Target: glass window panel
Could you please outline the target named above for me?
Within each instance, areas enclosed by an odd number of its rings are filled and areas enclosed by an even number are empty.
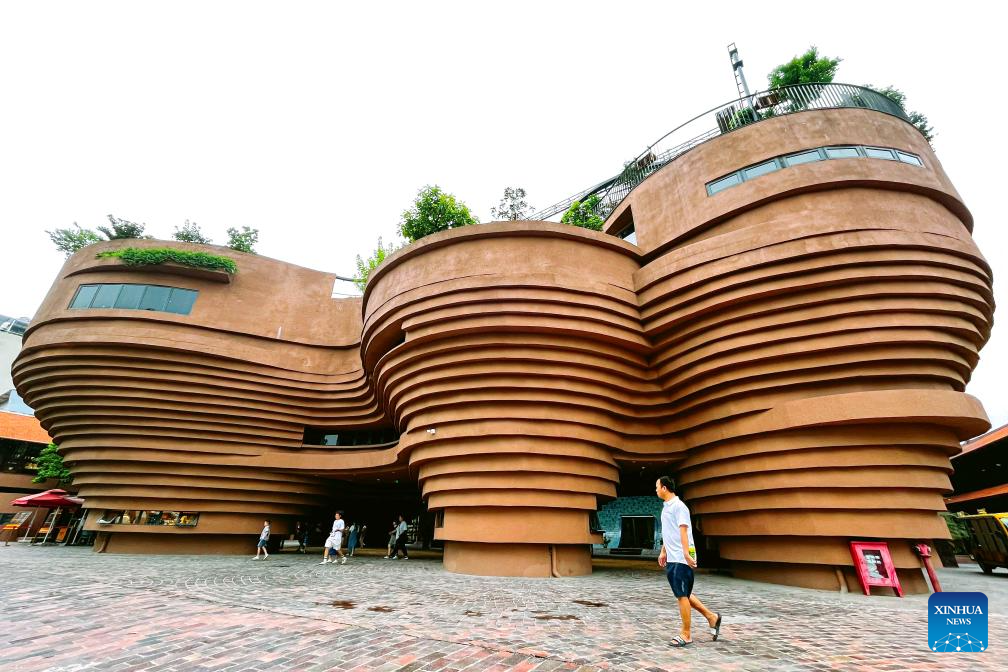
[[[784,157],[785,166],[793,166],[823,160],[818,150],[812,150]]]
[[[115,304],[115,308],[132,309],[137,309],[139,305],[146,286],[144,285],[123,285],[122,289]]]
[[[149,310],[164,311],[172,288],[159,286],[147,286],[139,306],[140,309]]]
[[[742,180],[739,174],[735,173],[719,179],[708,184],[708,191],[709,195],[713,195],[727,188],[740,184]]]
[[[81,285],[78,289],[76,294],[70,306],[73,309],[80,309],[89,308],[99,288],[99,285]]]
[[[122,286],[119,284],[105,284],[100,286],[97,293],[91,305],[92,308],[113,308]]]
[[[900,161],[910,164],[919,166],[923,166],[921,159],[915,155],[909,154],[904,152],[896,151]]]
[[[881,148],[865,147],[866,156],[870,158],[876,158],[890,160],[895,160],[892,150]]]
[[[827,157],[831,159],[850,158],[855,158],[859,156],[857,149],[854,147],[828,147],[826,150]]]
[[[628,235],[623,239],[632,244],[637,244],[636,230],[634,230]]]
[[[173,288],[166,307],[165,311],[185,315],[189,315],[197,295],[197,291],[178,288]]]
[[[743,173],[746,179],[751,179],[778,170],[779,166],[775,160],[772,160],[744,169]]]

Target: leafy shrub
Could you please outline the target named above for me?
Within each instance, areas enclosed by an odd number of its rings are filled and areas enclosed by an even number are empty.
[[[184,266],[210,270],[220,270],[233,274],[237,272],[237,266],[233,260],[227,257],[200,252],[193,252],[169,248],[125,248],[123,249],[98,253],[97,258],[119,258],[125,265],[138,266],[156,265],[167,263],[173,263]]]
[[[595,212],[600,200],[597,194],[592,194],[583,202],[575,200],[570,207],[561,218],[561,223],[567,224],[596,231],[601,231],[603,226],[604,219]]]
[[[413,242],[431,234],[450,229],[479,223],[478,219],[472,215],[468,207],[453,195],[446,193],[435,185],[426,187],[419,192],[412,207],[403,213],[399,231],[409,242]]]

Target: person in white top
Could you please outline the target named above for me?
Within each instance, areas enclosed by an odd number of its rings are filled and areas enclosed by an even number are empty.
[[[656,494],[664,502],[661,518],[662,547],[658,560],[659,566],[666,569],[666,577],[678,602],[682,624],[680,634],[672,642],[672,647],[684,647],[692,645],[691,630],[691,609],[696,609],[706,618],[711,629],[712,639],[717,641],[722,621],[721,615],[710,611],[693,593],[694,569],[697,565],[690,515],[687,506],[673,493],[674,483],[670,477],[664,475],[656,481]]]
[[[325,564],[330,562],[337,563],[337,558],[329,559],[334,550],[340,559],[342,564],[346,564],[347,560],[341,549],[342,539],[342,535],[345,523],[342,519],[342,512],[338,511],[334,513],[334,520],[330,534],[325,543],[324,558],[320,564]]]

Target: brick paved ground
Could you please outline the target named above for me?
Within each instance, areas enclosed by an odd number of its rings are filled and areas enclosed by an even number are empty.
[[[721,638],[717,643],[695,628],[696,645],[683,651],[669,648],[679,624],[663,574],[641,566],[634,569],[597,568],[592,577],[544,580],[470,577],[445,573],[437,560],[392,561],[360,556],[345,566],[318,566],[318,556],[275,555],[266,563],[243,557],[204,557],[96,555],[88,549],[11,546],[0,548],[0,670],[295,670],[683,670],[912,670],[935,669],[1005,670],[1002,653],[1008,646],[1008,573],[1000,570],[988,578],[974,567],[940,572],[946,590],[982,590],[990,598],[992,650],[981,654],[932,654],[927,649],[926,596],[888,598],[792,589],[709,575],[698,575],[697,592],[709,606],[725,614]]]

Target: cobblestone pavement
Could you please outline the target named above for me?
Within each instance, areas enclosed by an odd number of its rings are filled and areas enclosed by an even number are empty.
[[[980,590],[990,597],[990,651],[978,654],[935,654],[927,650],[926,596],[872,597],[788,588],[705,574],[697,576],[696,592],[707,605],[725,615],[721,638],[713,643],[705,630],[694,627],[695,646],[681,651],[668,646],[678,631],[678,616],[663,574],[641,565],[631,569],[597,568],[593,576],[565,579],[485,578],[444,573],[439,560],[394,561],[358,556],[344,566],[318,565],[318,556],[274,555],[267,561],[252,561],[249,557],[97,555],[85,548],[0,547],[0,670],[24,672],[43,670],[446,670],[782,670],[917,670],[934,669],[1005,670],[1002,653],[1008,646],[1008,572],[984,576],[974,566],[940,571],[945,590]]]

